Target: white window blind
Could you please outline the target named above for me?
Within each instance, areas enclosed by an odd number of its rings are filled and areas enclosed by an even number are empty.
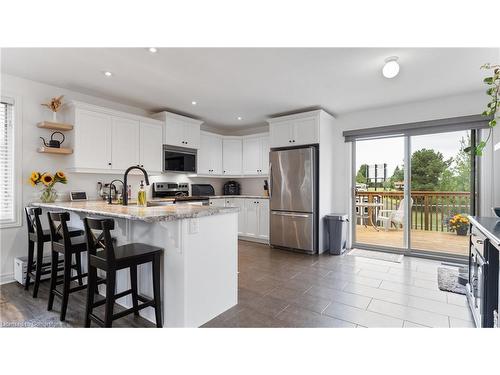
[[[14,185],[14,111],[14,107],[13,103],[3,98],[0,102],[0,190],[0,224],[7,224],[15,222],[16,218],[15,196]]]

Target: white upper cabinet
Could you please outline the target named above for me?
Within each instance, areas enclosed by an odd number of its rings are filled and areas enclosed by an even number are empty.
[[[238,137],[232,138],[233,137],[223,138],[223,175],[227,176],[238,175],[242,174],[242,139]]]
[[[242,161],[243,165],[243,174],[248,175],[258,175],[260,171],[262,165],[261,160],[262,156],[261,149],[261,142],[260,138],[244,138],[242,146],[243,146],[243,157]]]
[[[111,160],[113,169],[117,169],[124,170],[133,165],[139,165],[139,147],[140,123],[136,120],[130,120],[125,118],[113,117],[112,120],[112,156]]]
[[[202,121],[183,116],[173,113],[164,111],[153,115],[154,118],[165,122],[164,133],[164,144],[174,146],[192,148],[196,149],[200,148],[200,128]]]
[[[202,132],[200,139],[200,148],[198,152],[198,174],[205,175],[221,175],[222,173],[223,154],[222,145],[222,137],[211,133]]]
[[[112,118],[108,115],[91,111],[79,109],[75,109],[71,114],[71,120],[74,124],[74,153],[72,156],[74,168],[95,169],[100,169],[105,170],[112,169],[112,154],[111,150],[112,126]]]
[[[293,122],[289,122],[277,123],[270,123],[270,147],[283,147],[292,145],[293,133]]]
[[[242,162],[244,175],[263,175],[268,174],[269,154],[269,136],[250,136],[243,138],[243,153]]]
[[[71,156],[72,163],[69,169],[74,172],[123,174],[126,168],[135,165],[142,165],[150,173],[161,173],[162,169],[163,122],[149,118],[74,101],[69,103],[63,112],[65,116],[65,121],[74,124],[74,152]]]
[[[293,145],[299,145],[314,144],[319,143],[319,115],[317,116],[307,117],[302,119],[298,119],[294,121],[293,126]]]
[[[149,172],[162,172],[162,157],[163,135],[163,126],[157,122],[147,121],[140,121],[140,165]]]
[[[320,133],[319,135],[321,110],[308,112],[275,118],[268,120],[270,127],[270,147],[283,147],[313,144],[319,143]]]

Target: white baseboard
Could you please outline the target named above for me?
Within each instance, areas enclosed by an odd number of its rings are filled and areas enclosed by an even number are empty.
[[[0,285],[9,283],[15,281],[14,277],[14,273],[10,273],[8,274],[4,274],[0,275]]]
[[[264,239],[253,237],[246,236],[242,235],[238,235],[238,239],[251,242],[255,242],[265,244],[269,244],[269,240],[268,239]]]

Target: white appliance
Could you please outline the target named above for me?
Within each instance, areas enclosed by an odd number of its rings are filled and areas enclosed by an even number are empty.
[[[20,284],[25,285],[26,276],[27,268],[27,256],[23,257],[16,257],[14,260],[14,279],[20,283]],[[50,263],[51,261],[51,257],[46,255],[43,259],[43,263]],[[50,278],[50,274],[46,274],[41,276],[41,280],[49,279]]]

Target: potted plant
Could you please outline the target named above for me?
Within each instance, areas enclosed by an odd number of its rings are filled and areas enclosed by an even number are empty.
[[[67,178],[64,172],[58,171],[53,175],[46,172],[42,173],[35,171],[32,172],[30,177],[29,182],[33,187],[41,183],[43,187],[41,191],[40,200],[45,203],[53,203],[57,198],[57,192],[54,188],[54,184],[58,183],[67,184]]]
[[[481,69],[492,71],[490,76],[486,77],[483,81],[488,87],[486,94],[489,96],[485,111],[482,112],[482,115],[488,118],[489,131],[486,140],[482,140],[475,146],[473,145],[465,148],[464,151],[469,153],[472,148],[476,156],[482,156],[484,149],[491,138],[493,129],[497,124],[497,120],[499,119],[500,111],[500,64],[493,64],[487,63],[481,66]]]
[[[455,231],[457,235],[462,236],[463,236],[467,235],[469,227],[469,220],[465,215],[461,214],[456,214],[449,220],[450,230]]]

